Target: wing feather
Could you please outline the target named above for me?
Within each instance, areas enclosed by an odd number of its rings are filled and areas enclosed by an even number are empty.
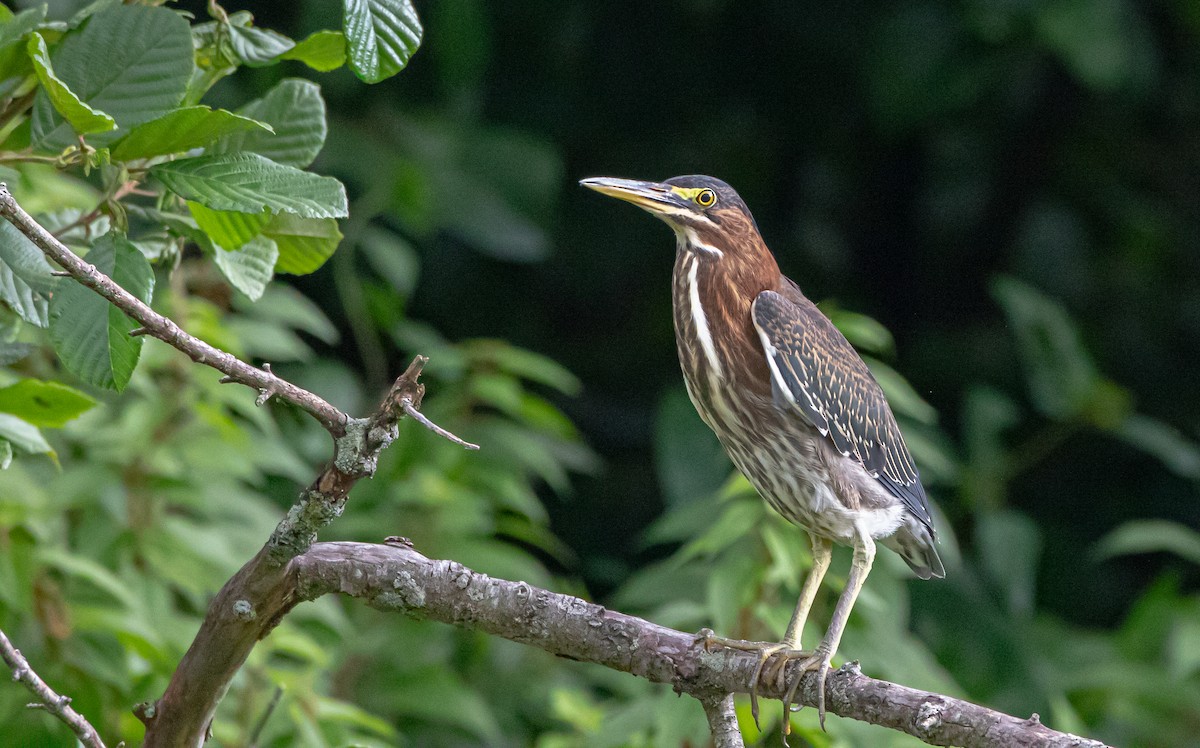
[[[928,502],[915,465],[884,394],[859,355],[835,326],[793,285],[784,285],[783,292],[762,291],[752,305],[753,321],[764,348],[772,381],[772,392],[776,406],[797,413],[826,437],[839,452],[860,462],[875,479],[902,502],[920,521],[932,528]]]

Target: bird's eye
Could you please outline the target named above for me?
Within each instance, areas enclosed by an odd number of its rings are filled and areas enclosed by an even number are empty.
[[[714,191],[710,189],[702,189],[694,198],[696,203],[700,206],[705,208],[710,207],[716,202],[716,195]]]

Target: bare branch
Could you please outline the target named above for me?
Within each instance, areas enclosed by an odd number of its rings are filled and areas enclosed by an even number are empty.
[[[479,445],[465,441],[451,432],[439,426],[414,407],[412,403],[407,401],[402,404],[404,412],[433,432],[452,442],[469,450],[476,450],[480,449]]]
[[[187,355],[194,361],[214,368],[233,381],[276,396],[293,404],[312,415],[336,438],[343,436],[350,417],[320,397],[289,382],[266,370],[255,367],[185,332],[169,318],[159,314],[73,252],[23,210],[4,184],[0,183],[0,213],[52,260],[79,282],[95,291],[138,323],[146,334],[163,341]]]
[[[729,692],[744,693],[758,659],[755,653],[724,648],[706,652],[698,635],[673,630],[572,597],[535,588],[523,582],[499,580],[471,570],[455,562],[430,560],[402,543],[382,545],[355,543],[318,543],[292,561],[289,582],[295,586],[279,596],[290,604],[334,591],[360,598],[375,607],[482,631],[534,646],[568,659],[595,663],[669,685],[704,701],[724,700]],[[1053,730],[1034,719],[1022,719],[954,698],[867,677],[853,663],[830,673],[826,683],[826,703],[828,712],[905,732],[933,745],[976,748],[1106,748],[1102,743]],[[797,703],[816,705],[816,674],[807,673],[797,695]],[[759,685],[762,696],[779,699],[784,696],[782,684],[764,683]],[[717,720],[728,725],[723,706]]]
[[[39,702],[28,705],[32,708],[42,708],[67,725],[76,735],[80,743],[91,748],[105,748],[105,744],[90,723],[70,706],[71,701],[69,697],[58,694],[39,677],[22,654],[12,644],[3,631],[0,631],[0,656],[13,672],[13,680],[20,682],[39,699]]]
[[[194,746],[200,744],[218,704],[229,683],[259,639],[266,635],[297,601],[292,584],[287,580],[289,561],[308,550],[315,543],[318,531],[339,516],[356,481],[374,474],[380,453],[398,436],[398,420],[405,416],[404,402],[418,408],[426,391],[418,379],[428,358],[418,355],[392,386],[375,414],[365,419],[348,419],[340,437],[336,438],[334,458],[282,519],[263,548],[227,582],[211,603],[204,622],[160,699],[140,705],[134,712],[147,724],[144,746]]]
[[[713,738],[714,748],[744,748],[744,743],[735,713],[733,694],[726,694],[719,697],[698,697],[705,711],[711,733]]]

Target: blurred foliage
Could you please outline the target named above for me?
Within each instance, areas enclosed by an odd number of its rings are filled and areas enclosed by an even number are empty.
[[[154,267],[154,304],[200,337],[274,369],[354,413],[364,413],[411,353],[429,354],[427,414],[484,449],[469,455],[408,423],[374,479],[359,486],[328,539],[408,535],[422,553],[592,598],[666,625],[762,639],[780,636],[810,561],[805,536],[771,513],[731,468],[680,388],[667,306],[671,240],[661,226],[571,190],[575,177],[715,173],[741,190],[782,264],[861,350],[890,397],[935,502],[948,579],[913,583],[898,558],[882,552],[845,635],[840,660],[860,659],[866,673],[967,698],[1121,746],[1189,746],[1200,731],[1200,422],[1189,362],[1200,359],[1200,219],[1193,202],[1200,161],[1200,13],[1189,2],[1142,6],[1126,0],[838,4],[419,0],[423,50],[365,49],[354,39],[370,18],[344,19],[340,3],[250,2],[221,22],[200,2],[171,4],[192,11],[196,72],[180,110],[204,103],[228,131],[206,153],[249,153],[341,180],[350,198],[349,218],[307,234],[222,203],[187,175],[160,169],[165,185],[191,203],[114,194],[113,164],[46,130],[60,164],[0,163],[21,202],[80,252],[115,225]],[[216,589],[258,546],[330,449],[323,432],[286,406],[264,407],[152,340],[119,397],[83,381],[50,352],[47,264],[0,224],[0,545],[0,626],[111,740],[141,735],[129,707],[159,694]],[[327,599],[298,608],[255,652],[220,710],[214,736],[223,745],[244,745],[279,687],[260,745],[704,745],[707,736],[700,707],[663,687],[479,635]],[[65,46],[83,20],[66,0],[43,13],[35,3],[0,22],[0,101],[73,79]],[[831,717],[824,734],[810,709],[793,716],[793,746],[915,745],[894,732]],[[0,725],[14,744],[72,744],[12,686],[0,690]],[[84,132],[106,124],[77,103],[126,123],[100,90],[75,102],[60,90],[44,105]],[[180,120],[122,143],[106,130],[85,138],[118,163],[185,129]],[[819,637],[849,565],[838,551],[804,639]],[[401,0],[380,0],[387,41],[410,38],[415,19]],[[0,128],[0,162],[25,138],[18,117]],[[764,703],[762,744],[778,744],[781,710]],[[277,248],[274,270],[312,275],[271,281],[268,244]],[[742,699],[737,711],[747,738],[759,737]]]

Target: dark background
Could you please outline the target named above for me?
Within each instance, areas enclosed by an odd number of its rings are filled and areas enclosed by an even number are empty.
[[[896,335],[896,366],[937,410],[945,433],[961,443],[963,396],[979,383],[1012,392],[1024,410],[1022,367],[1012,332],[989,288],[997,273],[1017,277],[1063,303],[1100,371],[1122,386],[1131,406],[1194,437],[1198,410],[1192,362],[1200,359],[1200,255],[1197,251],[1200,83],[1196,43],[1200,14],[1190,3],[1054,2],[957,3],[507,2],[449,1],[418,3],[427,37],[405,74],[368,90],[323,78],[333,117],[388,143],[419,168],[436,159],[404,137],[405,128],[501,133],[529,143],[544,162],[464,166],[498,188],[506,209],[531,225],[534,249],[488,246],[443,217],[426,224],[382,215],[411,234],[422,252],[422,275],[409,311],[453,338],[502,337],[561,361],[585,383],[581,397],[560,401],[604,459],[602,473],[577,480],[570,501],[548,500],[557,533],[578,552],[578,570],[601,592],[620,582],[637,557],[637,533],[662,510],[651,447],[655,408],[664,391],[680,386],[667,305],[673,238],[654,220],[574,186],[577,179],[595,174],[655,179],[702,172],[725,179],[742,193],[784,269],[811,297],[874,316]],[[1194,483],[1163,470],[1159,460],[1088,426],[1069,428],[1008,483],[999,501],[1030,515],[1045,534],[1038,604],[1080,623],[1113,625],[1145,583],[1168,565],[1194,585],[1197,570],[1170,556],[1141,556],[1097,567],[1082,549],[1130,518],[1163,517],[1200,527]],[[290,3],[256,7],[259,22],[301,34],[327,20],[315,2],[297,17]],[[950,486],[931,491],[959,535],[969,538],[975,500]],[[440,192],[450,214],[480,211],[470,190]],[[331,144],[324,165],[344,175],[355,150]],[[1014,444],[1042,428],[1035,420],[1017,426]],[[305,288],[319,299],[326,294],[320,274]]]

